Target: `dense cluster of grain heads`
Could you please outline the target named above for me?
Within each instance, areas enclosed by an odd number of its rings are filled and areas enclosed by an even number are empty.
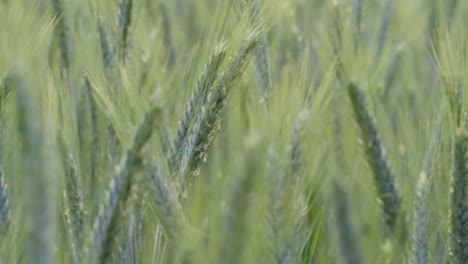
[[[283,264],[326,263],[351,264],[378,263],[468,263],[468,141],[466,103],[468,80],[468,43],[465,30],[468,1],[316,0],[197,0],[110,0],[88,1],[56,0],[0,0],[0,197],[0,263],[121,263],[125,264],[146,263],[196,264],[203,263],[279,263]]]

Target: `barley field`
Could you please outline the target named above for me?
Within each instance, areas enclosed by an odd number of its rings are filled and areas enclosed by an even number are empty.
[[[279,264],[468,263],[468,118],[465,106],[468,101],[468,1],[455,0],[46,0],[0,0],[0,263],[157,263],[196,264],[275,263]]]

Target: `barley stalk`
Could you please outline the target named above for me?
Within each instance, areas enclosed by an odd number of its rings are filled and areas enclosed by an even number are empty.
[[[132,143],[130,149],[124,153],[119,164],[115,170],[116,176],[111,180],[108,192],[100,208],[99,214],[94,223],[94,227],[90,239],[86,254],[87,260],[89,261],[97,257],[102,264],[112,253],[113,242],[115,239],[117,226],[120,218],[122,217],[121,206],[125,203],[129,196],[129,190],[133,181],[132,178],[135,172],[140,169],[141,161],[139,157],[142,149],[150,137],[155,123],[160,114],[160,110],[153,105],[150,110],[145,113],[136,132],[133,137]]]
[[[6,233],[10,224],[11,218],[11,207],[8,195],[8,187],[6,183],[4,172],[3,168],[0,165],[0,235],[4,236]],[[2,129],[0,132],[0,138],[1,142],[0,147],[0,162],[3,162],[2,158],[3,156],[4,135],[5,117],[3,113],[4,109],[5,102],[11,92],[10,78],[7,71],[4,76],[1,77],[0,82],[0,128]]]
[[[85,86],[84,86],[87,99],[89,103],[89,107],[91,123],[90,122],[91,128],[90,126],[91,132],[91,165],[91,181],[94,187],[97,182],[96,177],[98,154],[99,137],[98,136],[98,114],[94,98],[93,98],[91,90],[91,84],[88,78],[85,78]]]
[[[414,217],[413,226],[414,224],[413,251],[413,264],[423,264],[428,263],[428,251],[427,247],[428,233],[428,206],[427,201],[428,177],[425,171],[422,171],[419,177],[417,186],[416,195]]]
[[[287,246],[288,242],[285,233],[285,212],[284,212],[286,205],[284,193],[285,188],[286,176],[279,163],[274,148],[270,146],[267,163],[266,180],[268,181],[267,185],[271,194],[271,195],[268,207],[267,218],[267,224],[270,229],[271,234],[271,238],[268,239],[271,245],[270,245],[274,258],[274,263],[281,263],[285,255],[288,255],[289,247]]]
[[[74,157],[70,150],[70,148],[63,137],[59,137],[59,144],[65,170],[65,188],[64,195],[67,202],[66,207],[66,215],[69,233],[72,246],[72,253],[75,263],[81,263],[81,251],[85,212],[84,208],[81,182],[78,170],[78,166]]]
[[[92,91],[91,84],[87,76],[85,75],[82,82],[80,95],[77,108],[78,118],[78,137],[80,144],[80,150],[84,155],[80,155],[81,161],[85,160],[89,161],[89,170],[83,175],[89,174],[90,178],[90,190],[91,196],[94,196],[94,189],[97,183],[96,174],[98,155],[98,138],[97,123],[98,115],[94,99],[92,95]]]
[[[3,238],[4,236],[8,230],[9,224],[10,226],[11,216],[11,211],[10,202],[8,198],[7,185],[5,181],[5,178],[3,168],[0,168],[0,223],[0,233]]]
[[[374,182],[376,186],[383,213],[383,218],[388,228],[392,231],[395,227],[400,208],[400,196],[395,182],[395,178],[386,158],[384,148],[374,122],[367,109],[364,96],[360,88],[356,84],[352,83],[348,86],[348,92],[354,112],[355,118],[360,129],[367,161],[374,175]]]
[[[307,114],[307,110],[299,112],[297,116],[291,133],[290,146],[290,153],[291,171],[293,176],[297,177],[301,171],[302,167],[303,154],[302,151],[301,144],[305,118]]]
[[[197,167],[200,161],[206,158],[207,150],[220,128],[220,116],[223,110],[227,96],[232,93],[232,91],[236,85],[236,81],[241,77],[245,68],[250,60],[251,53],[254,50],[258,43],[256,35],[252,35],[243,45],[234,58],[232,58],[227,68],[213,88],[209,95],[206,103],[199,114],[191,131],[187,140],[179,171],[179,182],[181,189],[185,188],[187,174],[188,175],[193,172],[193,169]]]
[[[11,78],[8,73],[8,70],[0,79],[0,111],[3,111],[3,108],[6,102],[6,99],[9,98],[10,95],[12,91],[12,87],[10,83],[11,82]]]
[[[333,147],[334,149],[336,162],[338,167],[341,172],[345,172],[346,170],[346,161],[345,154],[343,146],[342,127],[342,123],[340,114],[338,110],[338,100],[336,99],[332,101],[334,102],[335,108],[333,112],[333,135],[334,133]]]
[[[361,252],[358,246],[358,240],[354,229],[352,223],[350,211],[350,204],[348,201],[349,197],[343,188],[336,182],[334,182],[335,196],[337,200],[336,203],[337,204],[335,208],[337,225],[337,232],[339,236],[339,246],[341,258],[342,263],[353,264],[364,263],[363,257]]]
[[[423,264],[428,263],[429,256],[428,245],[428,205],[427,201],[428,197],[427,194],[429,181],[432,169],[432,165],[436,155],[443,122],[444,105],[440,107],[439,113],[428,148],[426,152],[423,168],[418,179],[415,202],[413,226],[414,226],[413,243],[413,264]]]
[[[128,229],[128,235],[122,238],[120,249],[118,253],[114,258],[114,261],[119,261],[123,263],[141,263],[141,257],[139,254],[139,250],[141,250],[140,245],[140,241],[141,231],[139,228],[140,223],[139,223],[136,215],[138,212],[134,210],[134,211],[131,217]],[[142,209],[138,206],[136,206],[135,209]]]
[[[391,20],[394,6],[394,2],[390,0],[384,0],[383,3],[383,9],[382,7],[383,13],[382,20],[380,26],[377,41],[377,47],[375,60],[375,64],[377,65],[381,58],[388,38],[388,34]]]
[[[107,154],[109,163],[111,168],[115,166],[118,161],[119,163],[119,158],[122,154],[123,149],[121,145],[121,143],[113,124],[112,121],[108,120],[107,123]]]
[[[462,121],[463,99],[463,87],[460,79],[456,78],[449,78],[442,76],[442,82],[444,87],[444,91],[449,103],[450,109],[452,115],[455,120],[455,123],[458,128],[462,126]]]
[[[172,30],[171,25],[169,19],[169,14],[167,9],[165,3],[161,1],[159,5],[161,15],[162,19],[163,35],[164,44],[166,49],[167,54],[168,66],[169,69],[172,69],[175,63],[176,59],[176,50],[173,43]]]
[[[341,257],[341,263],[357,263],[355,264],[364,263],[363,255],[360,248],[355,230],[353,226],[351,215],[349,208],[351,203],[349,201],[349,195],[339,182],[334,180],[333,182],[334,196],[336,200],[334,208],[336,220],[336,224],[339,243],[339,253]],[[336,161],[338,174],[342,174],[346,173],[346,162],[343,143],[342,126],[342,122],[339,110],[339,97],[335,96],[333,102],[334,106],[333,117],[333,133],[334,137],[333,142],[333,146],[335,154],[334,157]],[[355,0],[352,4],[356,4]]]
[[[246,170],[237,180],[234,185],[228,204],[228,209],[226,216],[224,241],[221,253],[221,257],[220,261],[226,263],[241,263],[244,250],[244,245],[245,241],[248,236],[248,213],[251,206],[251,200],[255,190],[255,179],[259,169],[251,159],[247,161]]]
[[[122,208],[124,211],[125,225],[120,225],[124,228],[121,228],[117,238],[116,244],[113,256],[114,261],[118,261],[126,263],[138,263],[137,258],[139,257],[137,253],[140,247],[140,239],[142,220],[144,216],[144,211],[142,204],[144,198],[143,194],[138,200],[138,195],[141,190],[141,177],[138,177],[137,180],[132,183],[129,192],[130,197],[125,200]],[[121,219],[120,222],[124,222]]]
[[[467,166],[468,158],[468,137],[464,130],[459,130],[456,136],[453,155],[453,166],[451,188],[450,192],[451,202],[450,210],[449,214],[450,218],[450,254],[454,263],[467,263],[468,261],[468,210],[468,170]]]
[[[125,63],[127,59],[128,54],[129,42],[129,37],[131,29],[133,8],[134,4],[133,0],[120,0],[119,5],[119,9],[118,24],[119,34],[120,60]]]
[[[268,45],[266,39],[263,39],[259,44],[254,53],[254,64],[256,69],[257,77],[260,87],[260,94],[262,99],[268,102],[270,100],[272,87],[271,66],[270,68],[269,50]]]
[[[212,87],[217,77],[219,69],[225,57],[226,51],[226,47],[222,44],[217,47],[215,52],[211,56],[207,64],[205,64],[203,71],[198,78],[190,99],[188,103],[177,131],[173,146],[170,153],[168,163],[173,170],[178,162],[180,162],[180,155],[183,151],[183,144],[186,139],[189,129],[197,112],[199,112],[202,105],[206,103],[208,92]]]
[[[396,73],[398,69],[400,58],[404,49],[404,45],[399,45],[394,51],[391,58],[386,75],[384,81],[384,89],[382,97],[386,100],[384,101],[388,101],[390,91],[395,79]]]
[[[50,179],[52,171],[48,171],[48,164],[49,160],[46,159],[45,153],[48,142],[44,142],[44,135],[41,126],[41,117],[38,113],[38,104],[31,94],[32,89],[27,86],[25,78],[18,68],[13,82],[17,93],[17,117],[18,131],[22,141],[21,155],[22,159],[21,178],[30,180],[25,183],[25,212],[27,216],[25,220],[26,240],[25,256],[27,263],[54,263],[54,242],[55,205],[53,195],[53,190]]]
[[[53,11],[56,17],[57,21],[57,25],[55,29],[55,35],[58,40],[60,49],[62,67],[64,67],[68,74],[68,72],[71,64],[72,50],[69,28],[64,14],[65,12],[63,5],[63,0],[51,0]]]
[[[161,224],[164,229],[166,234],[170,239],[174,239],[176,232],[179,228],[181,217],[179,214],[177,202],[177,197],[170,188],[167,182],[164,178],[158,166],[153,162],[149,169],[147,170],[145,174],[147,185],[153,198],[155,202],[158,216]]]
[[[98,20],[97,24],[98,30],[98,35],[100,50],[105,73],[107,79],[111,79],[112,75],[112,72],[114,69],[115,64],[114,53],[108,39],[106,32],[106,30],[101,20]]]
[[[271,68],[270,64],[269,51],[268,43],[266,37],[262,37],[254,51],[254,65],[256,70],[257,78],[260,88],[260,95],[263,101],[269,102],[270,96],[271,98],[272,83]],[[251,23],[255,26],[262,23],[263,18],[260,12],[260,8],[258,0],[243,0],[244,8],[250,8],[251,18]]]

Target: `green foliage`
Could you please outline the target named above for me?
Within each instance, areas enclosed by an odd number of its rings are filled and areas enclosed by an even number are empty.
[[[378,263],[467,263],[467,132],[468,42],[465,28],[468,3],[461,1],[352,0],[348,1],[264,0],[120,0],[80,1],[70,0],[0,1],[0,230],[0,263]]]

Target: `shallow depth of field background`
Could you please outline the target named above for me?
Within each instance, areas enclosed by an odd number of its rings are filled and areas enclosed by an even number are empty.
[[[0,0],[0,164],[2,175],[0,194],[0,263],[408,263],[468,263],[468,253],[463,260],[450,255],[452,228],[448,212],[468,210],[466,196],[464,208],[453,208],[450,189],[458,135],[465,130],[464,105],[468,80],[467,1],[458,0],[183,0],[101,0],[97,1],[51,0]],[[368,138],[354,112],[367,110],[378,132],[381,145],[401,199],[395,228],[387,227],[373,169],[369,165]],[[205,95],[198,94],[192,109],[188,109],[195,86],[206,85],[204,74],[214,78]],[[350,87],[357,87],[366,102],[357,109],[350,100]],[[134,153],[138,131],[148,125],[151,130],[142,147]],[[224,54],[219,67],[209,68],[210,56]],[[187,131],[179,149],[174,147],[186,118]],[[467,216],[461,227],[468,247]],[[459,187],[468,194],[468,179],[462,179]],[[223,93],[219,100],[214,100],[219,87]],[[125,187],[116,191],[121,178]],[[202,122],[203,113],[213,118]]]

